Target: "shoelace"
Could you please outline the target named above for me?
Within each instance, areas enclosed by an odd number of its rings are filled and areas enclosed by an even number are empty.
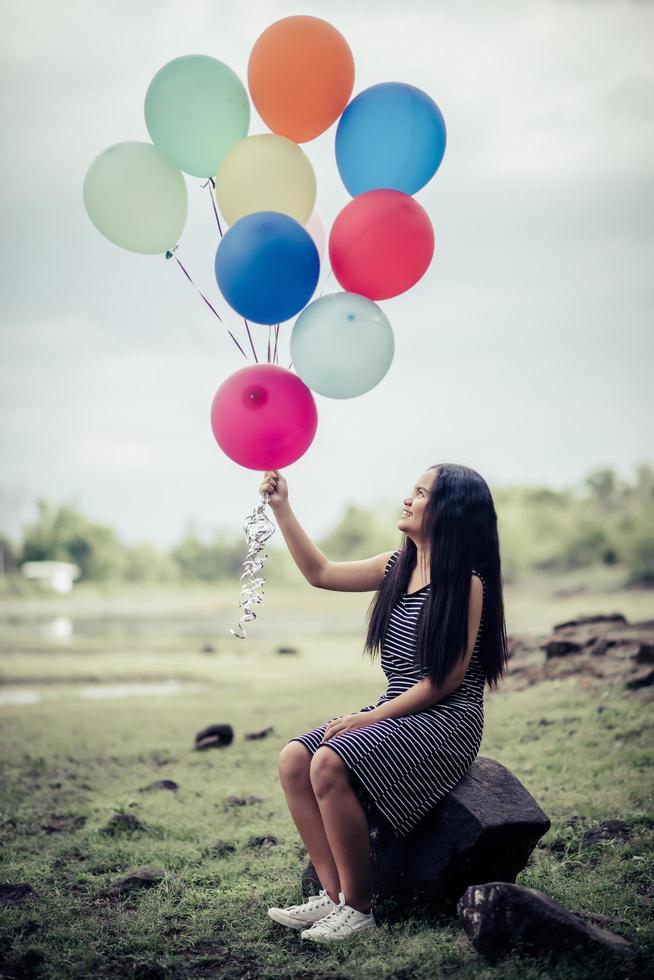
[[[324,927],[333,930],[337,928],[342,924],[343,918],[348,918],[352,915],[354,910],[340,905],[315,924],[312,928],[321,929]]]
[[[321,904],[333,904],[331,898],[327,895],[326,890],[321,889],[318,895],[309,897],[306,902],[299,905],[293,905],[287,908],[287,912],[289,913],[301,911],[306,911],[306,906],[311,903],[318,901]]]

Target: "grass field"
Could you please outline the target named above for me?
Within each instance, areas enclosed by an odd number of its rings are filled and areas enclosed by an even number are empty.
[[[4,600],[0,691],[15,695],[1,706],[3,882],[30,882],[40,898],[1,910],[2,976],[67,977],[374,978],[567,978],[616,976],[610,963],[565,957],[557,962],[514,955],[492,967],[459,939],[461,925],[412,919],[335,946],[316,948],[267,918],[266,907],[301,900],[300,879],[307,857],[287,809],[277,772],[277,756],[287,740],[323,721],[374,700],[386,688],[381,668],[361,658],[363,613],[371,596],[269,589],[244,642],[226,634],[238,617],[233,595],[194,590],[167,596],[159,590],[110,594],[83,592],[50,600]],[[611,917],[603,923],[652,957],[654,941],[650,912],[654,891],[651,703],[646,690],[628,692],[607,685],[583,690],[572,680],[547,682],[523,691],[487,692],[485,731],[480,754],[495,758],[515,773],[553,821],[517,882],[543,891],[573,911]],[[562,598],[540,589],[529,604],[528,592],[507,596],[507,610],[514,610],[513,629],[538,629],[579,612],[622,610],[630,619],[651,616],[651,592],[598,593]],[[100,894],[112,881],[144,864],[166,871],[160,884],[116,898]],[[611,817],[629,823],[629,837],[580,850],[578,841],[586,828]],[[192,751],[195,732],[211,722],[230,722],[235,732],[234,744],[221,750]],[[108,834],[103,831],[116,811],[136,816],[143,829]],[[54,639],[45,628],[54,615],[73,620],[72,636]],[[174,779],[180,789],[140,792],[153,780]],[[227,802],[230,794],[264,798],[240,807]],[[266,739],[247,741],[244,733],[273,725]],[[297,655],[276,654],[280,644],[296,647]],[[271,835],[278,843],[261,847],[256,839]],[[15,696],[29,693],[38,699],[21,703]],[[150,690],[129,683],[164,683]],[[217,652],[199,652],[210,641]]]

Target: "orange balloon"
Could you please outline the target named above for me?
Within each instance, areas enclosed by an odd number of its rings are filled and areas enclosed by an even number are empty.
[[[276,21],[261,34],[253,47],[248,64],[248,84],[252,99],[261,117],[271,131],[299,143],[312,140],[326,130],[341,115],[349,100],[354,84],[354,60],[350,47],[339,31],[323,19],[306,15],[295,15]]]

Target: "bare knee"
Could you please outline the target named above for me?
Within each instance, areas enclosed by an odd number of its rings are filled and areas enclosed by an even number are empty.
[[[330,749],[324,749],[315,752],[310,765],[310,780],[316,797],[321,797],[335,790],[341,790],[349,785],[349,778],[345,764],[339,755]]]
[[[312,759],[310,751],[300,741],[290,741],[280,752],[278,768],[281,784],[286,788],[305,786],[310,786],[310,766]]]

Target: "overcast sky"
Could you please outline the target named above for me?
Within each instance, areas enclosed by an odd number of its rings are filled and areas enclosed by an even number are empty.
[[[652,354],[654,102],[654,6],[633,0],[426,0],[287,3],[283,0],[103,0],[3,3],[1,99],[4,137],[0,198],[3,234],[0,526],[14,535],[33,516],[38,495],[57,503],[72,499],[90,518],[113,524],[126,541],[176,542],[192,517],[203,534],[219,527],[236,534],[256,501],[261,474],[239,467],[220,451],[209,428],[209,408],[215,391],[228,375],[248,363],[173,262],[120,249],[95,230],[82,205],[82,182],[92,158],[114,142],[148,139],[142,104],[150,80],[162,65],[181,54],[206,53],[227,62],[245,82],[248,55],[257,37],[274,19],[301,12],[329,19],[347,38],[356,60],[355,94],[371,84],[394,79],[421,87],[437,101],[447,122],[448,146],[439,172],[417,196],[435,225],[436,249],[430,269],[409,293],[380,303],[395,330],[395,360],[381,384],[358,399],[334,400],[316,394],[319,429],[306,455],[284,470],[296,513],[309,533],[317,537],[334,522],[346,503],[400,502],[425,467],[449,460],[474,467],[493,487],[516,481],[570,486],[596,466],[611,465],[628,478],[639,461],[652,460]],[[177,254],[244,345],[245,327],[220,296],[212,271],[218,235],[203,181],[186,177],[191,209]],[[317,208],[328,228],[349,197],[341,184],[333,155],[335,127],[305,146],[318,180]],[[251,325],[260,360],[266,360],[267,327]],[[288,366],[289,323],[280,334],[280,365]],[[266,131],[253,109],[250,132]]]

